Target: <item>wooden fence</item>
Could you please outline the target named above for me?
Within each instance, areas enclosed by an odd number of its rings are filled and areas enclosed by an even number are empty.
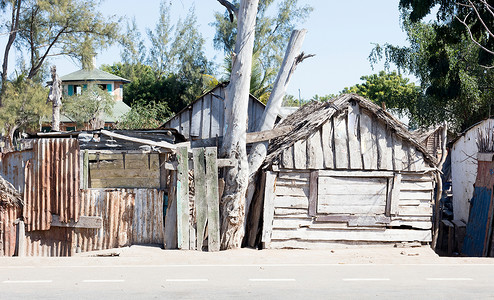
[[[213,147],[207,148],[196,148],[192,150],[192,162],[190,166],[193,171],[193,181],[191,182],[189,171],[189,153],[188,148],[183,147],[177,149],[177,167],[171,172],[171,178],[168,207],[165,220],[165,248],[170,249],[181,249],[219,251],[220,245],[219,210],[218,171],[217,149]]]

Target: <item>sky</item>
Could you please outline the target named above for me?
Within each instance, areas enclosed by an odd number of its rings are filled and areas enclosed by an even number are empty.
[[[307,54],[315,54],[315,56],[306,60],[298,66],[290,82],[287,93],[303,99],[310,99],[316,94],[320,96],[339,92],[344,88],[361,82],[359,77],[379,72],[383,65],[377,66],[373,71],[367,58],[373,47],[373,43],[389,43],[397,45],[407,45],[405,33],[401,30],[399,17],[398,0],[376,0],[372,1],[358,0],[337,1],[333,0],[299,0],[300,5],[310,4],[314,9],[306,22],[297,26],[308,30],[302,49]],[[192,5],[195,6],[200,31],[205,41],[206,56],[219,64],[223,61],[223,52],[213,49],[214,28],[208,24],[214,20],[215,11],[224,12],[224,8],[215,0],[173,0],[172,5],[172,20],[174,24],[179,17],[184,18]],[[159,15],[159,1],[143,0],[139,1],[131,0],[105,0],[99,10],[108,15],[122,16],[124,21],[135,18],[138,26],[144,37],[146,28],[154,29]],[[120,47],[114,46],[97,54],[96,61],[97,68],[103,64],[112,64],[120,60]],[[57,65],[57,71],[61,76],[80,69],[80,65],[68,58],[62,58],[50,62]],[[10,70],[14,70],[14,65],[10,63]],[[123,21],[121,26],[125,28]],[[5,36],[0,39],[5,40]]]

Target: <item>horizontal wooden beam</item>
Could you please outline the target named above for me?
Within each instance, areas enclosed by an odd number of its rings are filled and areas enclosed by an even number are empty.
[[[261,142],[270,140],[280,136],[284,135],[293,130],[293,126],[282,126],[273,129],[264,131],[247,133],[246,140],[246,144]]]
[[[320,170],[319,173],[320,176],[346,177],[394,177],[394,172],[392,171],[354,171],[340,170],[336,171],[332,170]]]
[[[105,130],[101,130],[101,133],[108,136],[115,138],[129,141],[148,145],[167,149],[174,150],[176,149],[176,145],[164,141],[158,142],[146,139],[131,137],[125,135],[119,134]]]
[[[52,215],[52,221],[51,226],[56,227],[79,228],[84,228],[97,229],[102,228],[103,224],[102,217],[96,216],[80,216],[78,222],[70,221],[69,223],[65,223],[60,221],[60,217],[57,215]]]
[[[232,159],[219,158],[217,161],[218,168],[227,167],[232,167],[236,165],[236,161]],[[178,164],[177,160],[172,162],[165,162],[164,167],[168,170],[177,170]],[[193,168],[193,161],[191,160],[189,160],[189,169],[192,170]]]

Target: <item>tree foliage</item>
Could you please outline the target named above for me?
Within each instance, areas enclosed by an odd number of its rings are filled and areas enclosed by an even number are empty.
[[[49,116],[51,111],[51,105],[46,103],[48,93],[48,89],[39,84],[27,79],[23,76],[19,76],[14,81],[5,83],[5,88],[3,94],[3,105],[0,109],[0,130],[4,132],[7,140],[7,147],[11,149],[15,131],[19,129],[26,130],[39,128],[41,118]]]
[[[271,16],[270,11],[275,1],[273,0],[260,1],[256,20],[256,24],[253,60],[253,72],[252,76],[255,81],[251,83],[251,93],[258,98],[263,98],[263,95],[269,91],[279,69],[282,61],[284,52],[292,31],[296,24],[304,21],[309,15],[312,9],[309,5],[298,6],[298,0],[284,0],[278,3],[277,12]],[[230,22],[229,14],[226,10],[225,13],[215,13],[215,21],[211,24],[216,28],[216,33],[214,39],[214,45],[216,49],[223,50],[226,55],[225,66],[226,78],[229,78],[229,73],[231,69],[231,55],[234,49],[236,37],[237,21]],[[238,7],[239,0],[231,2]]]
[[[104,16],[95,9],[98,5],[99,0],[22,0],[18,33],[15,42],[16,47],[22,51],[28,53],[28,62],[25,71],[29,79],[35,78],[43,67],[44,62],[50,57],[59,56],[68,56],[82,62],[83,65],[87,65],[95,54],[97,49],[105,48],[118,39],[118,23],[111,18]]]
[[[172,114],[166,103],[162,102],[146,102],[148,103],[141,102],[137,102],[132,105],[131,111],[125,114],[117,125],[118,129],[151,129],[156,128],[163,124]]]
[[[127,33],[123,42],[122,63],[116,63],[110,66],[103,66],[102,69],[116,75],[129,79],[131,83],[124,86],[124,101],[131,106],[138,105],[142,108],[148,104],[152,106],[165,104],[171,112],[177,112],[201,95],[217,81],[211,75],[213,71],[213,66],[207,59],[204,52],[204,40],[197,28],[197,19],[193,6],[184,19],[179,19],[175,25],[171,23],[170,16],[171,2],[162,1],[160,7],[160,17],[154,29],[147,29],[147,37],[150,43],[150,47],[146,49],[144,40],[139,34],[135,22],[129,23],[127,27]]]
[[[78,94],[64,98],[62,109],[64,115],[76,123],[78,127],[86,127],[86,129],[101,129],[104,125],[103,119],[104,115],[111,116],[113,107],[115,103],[112,95],[111,95],[105,90],[100,89],[97,85],[91,84],[79,94]]]
[[[387,108],[395,109],[404,114],[410,114],[415,117],[417,109],[417,101],[420,96],[420,88],[396,72],[387,73],[382,71],[377,74],[362,76],[360,79],[364,81],[363,83],[354,85],[355,86],[345,88],[341,93],[355,93],[372,101],[380,106],[384,103]]]
[[[384,58],[386,69],[393,63],[400,70],[416,76],[420,81],[421,95],[417,99],[415,115],[419,125],[428,125],[447,120],[453,129],[462,130],[488,116],[494,104],[490,101],[492,76],[491,71],[482,67],[480,62],[486,62],[485,51],[481,51],[465,34],[454,30],[453,21],[448,23],[436,21],[432,23],[413,22],[427,10],[408,10],[404,9],[402,14],[403,22],[403,27],[407,35],[410,45],[403,47],[387,44],[381,45],[377,44],[370,54],[369,58],[372,64]],[[439,9],[439,16],[445,14],[449,10]]]

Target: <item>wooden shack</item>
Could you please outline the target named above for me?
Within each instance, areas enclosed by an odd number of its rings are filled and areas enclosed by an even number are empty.
[[[340,244],[355,243],[370,244],[388,242],[430,242],[432,238],[432,220],[436,174],[435,167],[436,161],[411,135],[405,126],[387,112],[371,102],[357,95],[351,94],[341,96],[329,102],[312,102],[304,106],[283,121],[280,126],[294,126],[294,131],[271,141],[264,167],[264,179],[259,198],[264,198],[261,242],[265,248],[324,248]]]
[[[215,146],[221,145],[223,136],[227,129],[225,117],[225,105],[224,101],[226,97],[228,83],[221,83],[214,88],[197,99],[166,122],[160,128],[171,128],[175,129],[184,136],[187,140],[191,141],[192,147]],[[248,125],[247,132],[255,132],[261,117],[265,109],[265,105],[252,95],[249,95],[248,112]]]

